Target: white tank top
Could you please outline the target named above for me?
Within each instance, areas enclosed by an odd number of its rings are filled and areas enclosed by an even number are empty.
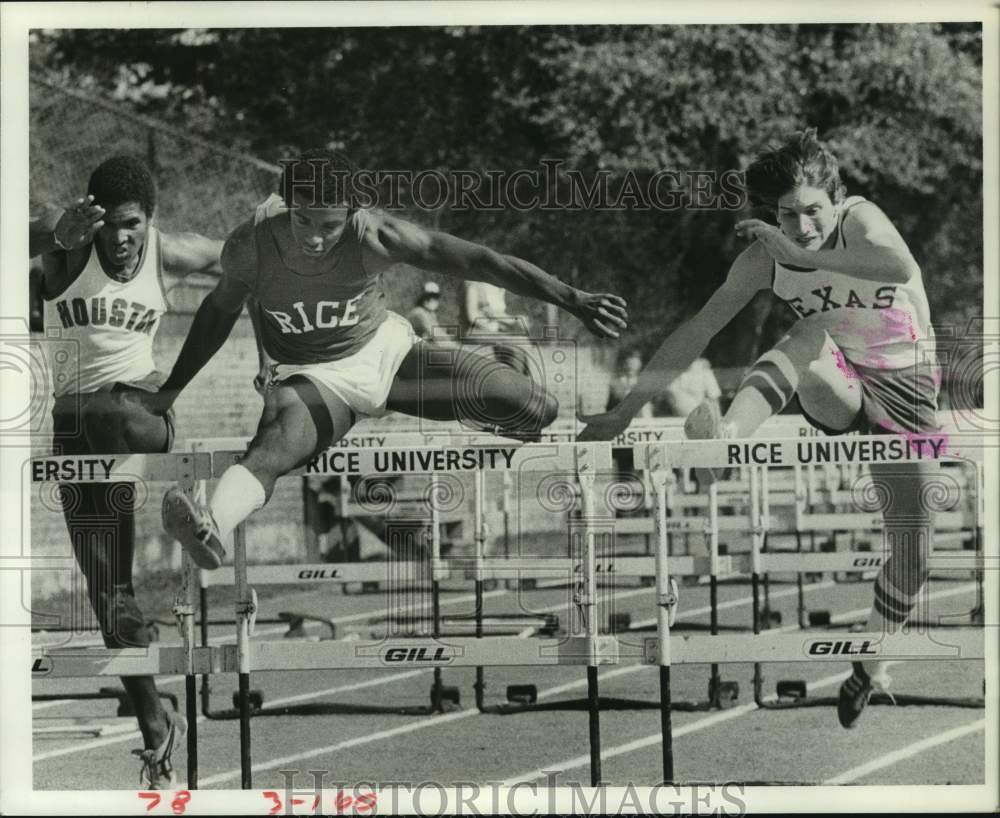
[[[906,284],[871,280],[823,269],[805,272],[775,262],[772,289],[801,318],[827,313],[826,329],[850,363],[876,369],[900,369],[918,364],[933,363],[936,358],[928,302],[919,270]],[[836,229],[836,248],[846,247],[843,222],[852,207],[866,200],[856,195],[844,200]]]
[[[137,272],[129,282],[119,282],[109,277],[102,268],[94,244],[83,270],[64,292],[45,302],[45,324],[47,332],[58,332],[58,337],[75,343],[49,345],[59,351],[50,360],[56,397],[68,394],[94,392],[110,383],[138,381],[156,370],[152,352],[154,337],[167,306],[162,280],[160,237],[156,228],[149,226]]]

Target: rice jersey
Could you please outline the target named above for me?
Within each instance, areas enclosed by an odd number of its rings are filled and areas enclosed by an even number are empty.
[[[368,230],[376,230],[380,212],[361,209],[350,214],[342,236],[324,259],[320,271],[307,273],[293,269],[286,260],[292,252],[289,211],[280,196],[272,195],[256,209],[253,232],[256,255],[255,270],[248,273],[236,271],[250,291],[263,350],[272,362],[299,365],[333,361],[349,356],[361,349],[386,318],[385,296],[380,273],[369,273],[361,255]]]

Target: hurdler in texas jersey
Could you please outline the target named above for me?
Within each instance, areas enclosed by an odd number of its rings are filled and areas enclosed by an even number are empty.
[[[244,302],[251,299],[268,368],[259,381],[266,399],[261,422],[243,460],[223,473],[208,507],[197,506],[179,489],[164,499],[164,526],[204,569],[219,567],[224,556],[222,541],[270,496],[276,479],[308,461],[343,437],[360,417],[376,417],[390,410],[435,420],[463,420],[512,437],[535,437],[557,417],[556,399],[530,377],[468,347],[440,342],[427,345],[417,339],[407,320],[386,309],[382,276],[393,264],[403,263],[469,280],[485,280],[510,291],[558,305],[580,319],[596,336],[615,337],[626,324],[625,301],[611,294],[590,294],[573,288],[527,262],[441,232],[429,231],[376,209],[356,206],[350,186],[351,165],[344,157],[324,151],[313,151],[284,165],[281,198],[272,196],[228,239],[223,254],[224,278],[201,306],[181,354],[163,390],[167,403],[221,346]]]

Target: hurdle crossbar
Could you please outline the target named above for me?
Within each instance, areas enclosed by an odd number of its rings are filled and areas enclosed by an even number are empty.
[[[984,656],[984,635],[980,629],[917,634],[849,633],[767,633],[725,636],[683,635],[670,634],[670,664],[779,662],[784,663],[820,661],[841,662],[868,660],[929,661],[983,660]],[[659,637],[649,637],[644,640],[643,654],[645,663],[654,664],[658,662]]]
[[[212,472],[212,457],[207,453],[178,453],[174,454],[152,454],[55,456],[31,458],[28,465],[32,482],[132,482],[136,481],[189,483],[193,481],[210,477]]]
[[[203,648],[197,647],[190,651],[183,645],[170,646],[154,644],[141,648],[62,648],[55,650],[32,652],[32,678],[84,678],[88,677],[182,675],[188,672],[189,664],[193,664],[197,673],[221,673],[220,658],[216,648]]]
[[[352,563],[315,563],[247,566],[247,579],[250,584],[338,584],[385,581],[389,579],[386,562],[382,561]],[[406,581],[427,580],[425,563],[412,561],[392,561],[392,581]],[[214,587],[230,587],[236,584],[235,576],[227,571],[200,571],[200,582],[203,589]]]
[[[610,450],[607,444],[524,444],[512,442],[508,444],[453,446],[429,446],[356,450],[336,447],[325,450],[308,464],[286,475],[385,475],[488,471],[509,471],[528,472],[571,471],[575,469],[579,453],[590,450],[594,455],[594,470],[607,470],[610,465]],[[242,458],[244,451],[217,451],[212,458],[214,476],[219,476]]]

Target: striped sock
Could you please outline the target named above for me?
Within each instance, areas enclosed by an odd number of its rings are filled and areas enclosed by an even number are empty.
[[[765,420],[781,411],[794,395],[798,378],[786,356],[772,350],[760,358],[740,384],[739,390],[726,414],[726,420],[735,424],[737,437],[751,436]]]
[[[889,571],[892,560],[888,560],[883,566],[875,582],[873,606],[866,623],[866,630],[873,633],[893,634],[906,622],[919,599],[920,587],[912,595],[901,591],[893,585],[886,575]],[[882,663],[866,662],[861,663],[868,674],[873,677],[882,677]]]

